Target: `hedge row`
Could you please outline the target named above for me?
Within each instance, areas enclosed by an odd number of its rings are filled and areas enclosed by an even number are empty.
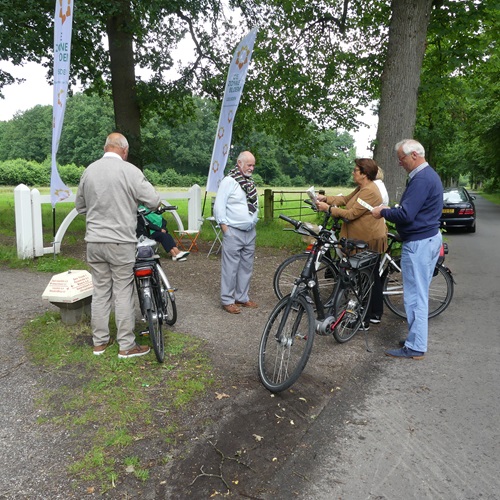
[[[21,183],[30,186],[49,186],[51,175],[51,164],[50,160],[40,163],[33,161],[29,161],[22,159],[17,159],[0,162],[0,185],[7,186],[15,186]],[[172,169],[168,169],[163,172],[153,171],[146,169],[144,173],[150,182],[155,185],[161,185],[175,187],[183,187],[195,184],[202,186],[206,185],[206,177],[191,175],[180,175]],[[74,164],[58,166],[58,171],[63,182],[69,185],[77,186],[85,167],[79,167]]]

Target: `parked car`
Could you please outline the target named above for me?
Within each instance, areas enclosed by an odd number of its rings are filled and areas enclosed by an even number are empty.
[[[462,187],[450,187],[444,189],[443,200],[443,208],[442,215],[440,219],[442,228],[464,228],[469,232],[476,232],[476,211],[474,202],[475,196],[470,195],[468,191]]]

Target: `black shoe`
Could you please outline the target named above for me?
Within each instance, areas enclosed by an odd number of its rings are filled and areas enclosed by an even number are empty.
[[[368,331],[370,327],[370,325],[369,321],[364,321],[362,325],[362,329],[366,331]]]
[[[375,315],[370,318],[370,323],[375,324],[379,324],[381,321],[381,316],[379,315]]]
[[[405,341],[407,340],[400,340],[398,343],[400,347],[404,347],[405,345]]]

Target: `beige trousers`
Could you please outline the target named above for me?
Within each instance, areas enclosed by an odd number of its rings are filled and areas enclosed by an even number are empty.
[[[127,350],[135,346],[135,310],[133,265],[134,267],[136,243],[87,243],[87,261],[91,270],[93,285],[93,291],[91,311],[91,321],[93,333],[93,342],[95,346],[107,343],[110,337],[109,330],[109,317],[114,304],[115,320],[117,328],[117,341],[121,350]]]

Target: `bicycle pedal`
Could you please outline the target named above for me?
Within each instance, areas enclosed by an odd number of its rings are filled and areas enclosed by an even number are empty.
[[[149,330],[144,330],[140,332],[138,332],[140,333],[137,335],[142,336],[144,337],[149,336]]]

